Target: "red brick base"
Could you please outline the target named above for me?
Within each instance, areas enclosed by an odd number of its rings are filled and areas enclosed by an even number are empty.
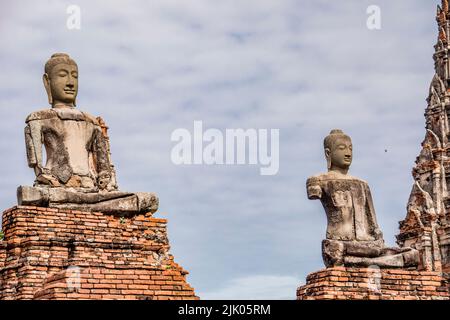
[[[119,217],[96,212],[86,212],[48,208],[18,206],[3,212],[3,222],[4,240],[0,242],[0,299],[199,299],[186,281],[187,272],[174,262],[169,250],[165,219],[153,218],[149,215],[139,215],[132,217]]]
[[[444,300],[449,299],[449,283],[440,273],[436,272],[414,271],[391,269],[354,268],[334,267],[315,272],[308,275],[306,285],[300,286],[297,290],[297,300],[327,300],[331,299],[342,300],[364,300],[368,299],[379,300]]]

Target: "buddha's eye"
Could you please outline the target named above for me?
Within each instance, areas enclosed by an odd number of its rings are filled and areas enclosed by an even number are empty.
[[[78,74],[76,73],[72,73],[72,78],[73,76],[76,80],[78,78]]]

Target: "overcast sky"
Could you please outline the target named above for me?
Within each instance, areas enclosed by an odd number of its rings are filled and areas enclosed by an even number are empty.
[[[412,184],[411,171],[425,133],[423,116],[429,84],[434,73],[432,55],[437,36],[435,17],[437,1],[409,0],[296,0],[264,0],[58,1],[2,1],[0,5],[0,208],[6,209],[16,204],[15,192],[18,185],[32,185],[34,178],[32,170],[27,167],[23,134],[24,120],[30,112],[49,107],[41,78],[46,60],[55,52],[67,52],[77,61],[79,68],[78,108],[94,115],[101,115],[110,127],[112,158],[116,167],[120,189],[128,191],[154,191],[160,196],[160,209],[154,216],[168,219],[169,236],[175,260],[190,272],[188,280],[201,298],[295,299],[296,287],[304,282],[307,274],[322,268],[321,241],[325,236],[326,218],[320,202],[307,200],[305,186],[307,177],[327,170],[321,142],[332,128],[341,128],[353,138],[354,158],[351,174],[366,180],[370,185],[379,222],[388,245],[394,245],[399,221],[405,217],[407,201]],[[224,166],[190,165],[176,166],[171,162],[171,133],[178,128],[193,130],[193,120],[202,120],[205,128],[229,129],[235,128],[280,129],[280,169],[276,176],[261,176],[256,165]],[[381,7],[381,30],[368,30],[366,9],[371,3]],[[81,8],[81,30],[68,30],[66,8],[73,3]]]

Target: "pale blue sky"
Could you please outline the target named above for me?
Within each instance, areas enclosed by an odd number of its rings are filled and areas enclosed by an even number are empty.
[[[306,200],[305,184],[307,177],[325,170],[322,146],[323,137],[333,128],[341,128],[354,138],[354,163],[350,173],[369,181],[378,218],[388,244],[393,245],[399,221],[404,218],[407,199],[412,185],[411,170],[425,132],[423,114],[433,69],[432,54],[437,35],[435,17],[437,1],[409,0],[345,0],[340,1],[310,0],[252,0],[70,1],[2,1],[0,5],[0,151],[0,208],[5,209],[14,205],[17,185],[33,183],[33,171],[27,167],[23,137],[24,119],[29,112],[48,107],[41,79],[44,63],[53,52],[67,52],[78,62],[80,75],[78,107],[94,115],[101,115],[110,127],[112,155],[121,189],[132,191],[154,191],[160,195],[160,209],[154,216],[168,218],[169,238],[176,261],[191,273],[187,278],[201,298],[255,298],[294,299],[296,288],[307,274],[323,267],[320,246],[325,233],[326,219],[320,203]],[[280,170],[276,176],[260,176],[258,166],[175,166],[170,160],[171,132],[178,128],[193,129],[193,120],[202,120],[205,128],[243,128],[280,129]],[[371,31],[366,28],[366,9],[371,3],[381,7],[382,30]],[[72,3],[81,7],[81,30],[68,30],[66,9]]]

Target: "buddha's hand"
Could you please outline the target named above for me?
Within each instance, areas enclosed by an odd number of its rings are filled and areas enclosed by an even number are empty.
[[[111,174],[105,170],[98,175],[97,183],[100,190],[104,190],[107,189],[109,182],[110,184],[111,178]]]
[[[40,168],[40,172],[37,176],[35,180],[41,184],[48,185],[56,187],[58,187],[61,185],[57,177],[53,175],[50,171],[50,170],[44,168]]]
[[[374,232],[376,240],[377,239],[381,239],[383,238],[383,234],[381,230],[379,228],[375,228]]]

